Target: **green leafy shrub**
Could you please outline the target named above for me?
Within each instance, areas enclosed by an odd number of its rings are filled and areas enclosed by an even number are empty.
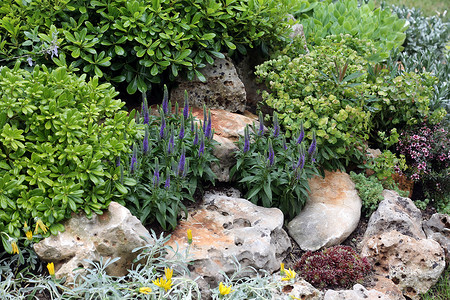
[[[143,113],[138,122],[145,128],[143,132],[135,143],[133,153],[130,158],[124,159],[123,164],[130,175],[137,183],[130,190],[125,199],[125,205],[130,209],[131,213],[139,218],[144,225],[157,221],[164,230],[176,228],[179,211],[185,208],[183,201],[187,200],[194,201],[194,194],[202,191],[202,187],[207,184],[214,184],[216,176],[211,169],[211,164],[219,161],[212,153],[216,143],[212,138],[214,133],[211,127],[211,115],[206,116],[206,109],[202,128],[198,128],[198,123],[189,111],[187,95],[185,93],[185,105],[181,114],[177,105],[174,110],[168,101],[167,88],[158,116],[151,115],[147,106],[147,100],[143,102]]]
[[[44,5],[38,9],[42,17],[37,17],[29,2],[13,5],[11,9],[5,4],[0,16],[8,16],[0,30],[5,37],[2,55],[7,58],[19,56],[31,50],[31,36],[36,37],[35,42],[39,41],[39,34],[48,33],[47,15],[65,39],[61,41],[60,48],[68,54],[61,54],[60,58],[53,58],[58,67],[67,64],[74,70],[79,70],[92,75],[96,75],[114,83],[126,83],[126,91],[132,95],[138,90],[144,93],[154,83],[159,83],[163,77],[168,75],[172,78],[181,72],[186,74],[189,79],[205,77],[197,70],[208,64],[212,64],[215,57],[223,57],[222,52],[238,50],[242,53],[246,53],[246,48],[258,46],[266,50],[278,42],[283,42],[289,30],[285,15],[288,8],[277,1],[193,0],[157,0],[149,1],[139,0],[127,1],[123,0],[106,2],[98,1],[65,1],[61,3],[56,13],[54,5]],[[13,51],[6,50],[11,44],[15,44]],[[19,52],[18,47],[28,47]],[[34,19],[28,26],[27,19]],[[10,26],[15,32],[10,32]]]
[[[368,39],[373,41],[376,48],[373,59],[385,59],[389,57],[389,51],[401,46],[405,39],[406,21],[399,18],[388,9],[375,8],[374,2],[370,2],[366,4],[359,5],[357,0],[345,0],[334,1],[329,0],[320,2],[312,8],[314,9],[306,15],[302,12],[295,14],[300,20],[304,27],[305,35],[308,41],[319,44],[323,44],[322,39],[330,35],[349,34],[360,39]]]
[[[245,130],[245,136],[239,139],[239,150],[236,154],[237,164],[231,169],[230,174],[238,182],[238,186],[245,195],[245,198],[254,203],[266,207],[277,207],[282,211],[287,219],[295,217],[302,209],[307,199],[309,190],[308,179],[319,173],[313,164],[316,150],[316,143],[315,138],[306,150],[305,133],[301,128],[296,138],[286,142],[284,135],[281,133],[276,114],[274,113],[274,128],[265,133],[262,115],[260,113],[260,126],[258,131],[255,127],[251,134],[248,125]]]
[[[367,275],[371,268],[370,264],[365,257],[361,257],[355,250],[348,246],[343,246],[340,245],[325,249],[319,252],[313,252],[309,251],[303,255],[294,268],[296,270],[310,283],[316,287],[320,288],[329,287],[350,287],[357,282],[359,282]]]
[[[372,47],[370,41],[363,41],[347,36],[331,36],[324,39],[323,45],[313,47],[310,53],[293,56],[283,55],[275,59],[267,61],[256,68],[256,73],[261,81],[265,82],[270,91],[262,94],[264,102],[279,113],[280,121],[288,135],[298,130],[302,121],[305,129],[311,130],[307,138],[312,139],[312,132],[316,133],[319,147],[318,162],[328,169],[342,168],[342,159],[347,163],[355,159],[360,159],[364,156],[358,148],[363,149],[362,143],[372,137],[379,131],[390,131],[395,128],[414,124],[429,116],[429,104],[435,78],[429,74],[404,73],[400,76],[393,76],[391,70],[379,65],[373,65],[368,69],[368,62],[361,53],[368,53]],[[442,119],[443,115],[439,113],[436,119]]]
[[[36,66],[31,73],[20,68],[18,62],[12,70],[4,66],[0,72],[0,204],[0,230],[5,249],[12,251],[10,241],[25,235],[22,231],[25,223],[31,226],[36,224],[36,232],[46,233],[45,226],[54,234],[63,229],[59,222],[70,217],[71,213],[83,210],[89,217],[93,213],[100,213],[109,206],[110,201],[122,198],[126,192],[119,182],[119,170],[114,164],[116,157],[129,153],[130,141],[127,137],[133,136],[136,131],[133,117],[120,110],[124,103],[114,98],[118,93],[108,84],[99,84],[97,76],[87,81],[85,75],[78,77],[61,67],[50,72],[45,66]]]

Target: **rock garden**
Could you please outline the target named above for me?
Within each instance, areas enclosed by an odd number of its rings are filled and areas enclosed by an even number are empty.
[[[258,0],[47,1],[27,0],[0,3],[0,239],[0,299],[380,299],[450,299],[450,91],[449,76],[450,26],[446,12],[434,13],[370,1]]]

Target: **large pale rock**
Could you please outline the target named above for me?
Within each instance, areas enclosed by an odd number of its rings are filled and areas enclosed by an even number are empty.
[[[171,99],[178,102],[182,106],[184,99],[184,91],[186,90],[189,96],[189,101],[192,106],[203,107],[203,104],[210,108],[223,109],[233,112],[244,112],[246,105],[246,93],[244,85],[239,78],[235,67],[229,58],[223,59],[216,59],[213,65],[209,65],[199,71],[206,77],[206,82],[202,82],[197,79],[190,81],[181,81],[177,87],[171,91]]]
[[[384,294],[390,298],[392,300],[405,300],[405,297],[404,297],[402,292],[398,286],[388,278],[384,276],[380,275],[374,275],[373,278],[375,284],[373,287],[373,289],[378,291]]]
[[[352,290],[343,290],[339,291],[331,290],[327,290],[323,299],[324,300],[361,300],[365,299],[370,300],[393,300],[390,297],[376,290],[372,289],[368,290],[360,284],[354,285]]]
[[[256,116],[248,112],[244,115],[233,113],[220,109],[211,109],[211,118],[212,120],[211,125],[214,130],[214,140],[220,144],[215,147],[213,154],[219,159],[219,165],[212,165],[212,170],[217,176],[218,181],[223,182],[229,182],[229,172],[236,161],[233,154],[239,149],[235,143],[239,140],[239,136],[244,134],[244,130],[247,125],[251,125],[260,126]],[[192,112],[194,117],[203,122],[203,109],[193,108]]]
[[[55,264],[56,278],[66,277],[68,283],[73,282],[75,274],[73,270],[80,267],[86,269],[91,267],[85,259],[99,262],[101,257],[108,258],[113,258],[120,257],[120,259],[105,270],[109,275],[118,276],[126,275],[138,253],[133,253],[132,250],[152,242],[149,233],[136,217],[132,216],[128,209],[115,202],[111,202],[109,208],[101,215],[94,215],[90,220],[83,214],[75,215],[64,223],[65,231],[53,236],[46,238],[34,245],[34,250],[41,259]],[[147,241],[141,237],[148,237]],[[80,268],[79,272],[84,271]]]
[[[173,233],[168,245],[178,249],[181,253],[188,248],[186,232],[188,228],[192,230],[193,240],[189,250],[189,257],[191,261],[190,270],[194,273],[202,276],[211,286],[215,286],[224,279],[219,270],[232,275],[236,270],[235,260],[239,261],[242,267],[250,266],[258,270],[263,269],[269,272],[279,269],[281,261],[291,248],[291,244],[286,232],[282,229],[284,216],[279,209],[259,207],[244,199],[230,197],[218,194],[207,194],[199,207],[189,213],[186,220],[181,221]]]
[[[445,266],[444,251],[436,241],[429,239],[416,239],[393,230],[374,235],[363,244],[362,255],[367,257],[374,262],[374,270],[375,274],[388,278],[402,290],[403,294],[412,299],[420,299],[419,295],[427,292],[429,288],[435,284],[444,270]]]
[[[289,296],[288,300],[289,299],[315,300],[323,300],[323,293],[319,290],[314,287],[306,281],[300,278],[296,278],[296,282],[288,284],[283,287],[281,291],[277,292],[272,295],[272,300],[287,299],[286,297]],[[280,281],[282,277],[275,275],[273,281]]]
[[[290,236],[298,243],[302,250],[307,250],[314,251],[323,247],[327,247],[339,244],[343,241],[354,231],[358,224],[360,217],[362,204],[354,185],[348,174],[339,172],[330,172],[326,171],[325,178],[319,177],[314,177],[309,182],[310,190],[310,194],[305,206],[298,216],[297,216],[287,225]]]
[[[378,209],[371,215],[363,240],[363,243],[372,236],[377,235],[383,232],[388,232],[394,230],[408,236],[418,239],[422,239],[426,238],[425,234],[422,229],[422,215],[420,211],[409,198],[400,197],[396,192],[388,190],[383,191],[384,200],[380,202]]]
[[[428,221],[424,222],[423,227],[426,234],[427,238],[432,239],[438,242],[444,250],[446,254],[446,258],[449,263],[450,261],[450,216],[445,214],[436,213],[432,215]]]

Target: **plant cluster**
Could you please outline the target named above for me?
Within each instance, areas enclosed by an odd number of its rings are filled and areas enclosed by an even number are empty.
[[[122,166],[136,182],[124,199],[126,207],[130,209],[131,213],[139,218],[144,225],[157,221],[164,230],[176,228],[179,211],[185,208],[183,200],[194,201],[194,193],[201,192],[203,185],[210,183],[214,184],[216,176],[211,169],[211,163],[217,163],[218,159],[212,154],[215,142],[213,138],[214,132],[211,127],[211,114],[204,109],[204,122],[200,123],[193,117],[189,106],[186,92],[183,111],[179,112],[178,103],[174,109],[168,99],[167,87],[165,89],[163,101],[157,116],[151,115],[145,97],[143,102],[142,113],[137,122],[141,126],[142,130],[133,147],[133,151],[129,158],[123,159]]]
[[[347,288],[363,279],[371,269],[369,262],[365,257],[361,257],[355,250],[348,246],[339,245],[329,248],[327,248],[319,252],[313,252],[309,251],[302,256],[299,262],[295,265],[294,269],[298,271],[306,280],[317,288],[334,287],[338,287]]]
[[[273,117],[273,128],[265,129],[261,112],[259,118],[259,128],[255,128],[250,132],[248,125],[245,129],[245,135],[239,139],[239,149],[236,153],[237,162],[230,172],[230,177],[234,177],[239,187],[249,201],[265,207],[277,207],[282,211],[287,219],[295,217],[302,209],[307,199],[309,190],[308,179],[319,173],[314,165],[316,149],[316,143],[315,136],[307,148],[305,138],[305,131],[301,128],[295,138],[287,141],[279,125],[276,111]]]
[[[450,191],[450,184],[449,180],[450,172],[450,134],[447,128],[441,124],[432,125],[428,123],[424,123],[403,131],[400,134],[399,142],[396,147],[397,151],[405,156],[408,167],[405,173],[411,179],[422,184],[422,188],[425,196],[435,201],[438,207],[445,213],[449,212],[450,197],[448,196]]]
[[[72,212],[84,211],[89,217],[94,213],[101,214],[112,200],[119,200],[127,193],[119,182],[120,176],[119,168],[115,166],[116,158],[129,152],[130,142],[136,131],[133,115],[128,116],[126,111],[120,111],[124,103],[114,97],[118,94],[110,84],[99,84],[97,76],[87,81],[85,75],[79,77],[69,72],[63,67],[50,71],[44,66],[36,66],[31,72],[21,69],[19,61],[13,69],[3,67],[0,72],[0,230],[4,248],[11,252],[15,249],[17,239],[31,240],[35,234],[47,234],[47,227],[53,235],[64,229],[60,221],[70,217]]]
[[[59,58],[51,57],[58,66],[69,65],[72,70],[102,77],[113,83],[123,83],[128,93],[144,92],[155,83],[159,83],[164,76],[176,77],[182,71],[190,80],[196,76],[200,79],[205,79],[198,70],[208,64],[212,64],[215,57],[224,57],[221,51],[236,51],[246,54],[246,49],[257,46],[266,49],[279,42],[283,43],[289,32],[289,26],[285,17],[287,8],[277,1],[194,0],[112,1],[106,2],[65,0],[59,1],[39,0],[37,1],[7,1],[2,7],[1,14],[0,32],[4,38],[0,46],[0,58],[9,59],[20,57],[37,60],[33,55],[44,42],[44,38],[52,24],[56,25],[58,35],[65,38],[57,40],[56,46],[63,50]],[[49,57],[43,57],[37,62],[47,62]]]
[[[405,39],[406,21],[397,17],[388,9],[375,8],[374,2],[372,1],[360,5],[357,0],[342,0],[336,1],[328,0],[319,2],[311,1],[312,5],[305,5],[305,9],[308,9],[306,15],[304,10],[294,14],[297,18],[301,18],[307,40],[314,43],[323,44],[322,39],[330,35],[350,34],[352,36],[361,39],[367,39],[373,41],[377,51],[372,53],[372,59],[379,60],[388,58],[390,50],[400,47],[403,43]]]
[[[290,56],[284,55],[259,65],[256,72],[260,80],[265,82],[270,90],[262,93],[265,103],[279,113],[280,121],[288,135],[293,131],[297,131],[302,121],[305,128],[316,132],[319,147],[318,162],[329,169],[343,168],[340,160],[347,162],[356,159],[361,159],[363,155],[358,148],[363,148],[362,143],[380,131],[390,131],[395,128],[418,123],[422,119],[430,116],[429,105],[435,78],[428,73],[405,73],[397,77],[394,72],[382,65],[370,65],[362,53],[367,53],[371,47],[371,42],[358,40],[349,36],[331,36],[323,39],[322,45],[313,47],[310,53]],[[446,114],[439,109],[434,118],[439,121]],[[311,132],[307,137],[312,138]]]

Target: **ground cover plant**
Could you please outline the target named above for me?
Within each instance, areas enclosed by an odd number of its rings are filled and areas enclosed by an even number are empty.
[[[124,199],[125,206],[146,225],[156,221],[165,230],[174,229],[177,224],[180,210],[185,209],[184,201],[194,201],[195,192],[202,194],[203,186],[214,184],[216,176],[211,169],[211,164],[219,161],[213,154],[213,150],[216,143],[213,139],[214,132],[211,127],[211,116],[204,106],[204,123],[197,122],[190,111],[186,92],[183,110],[179,112],[178,103],[174,107],[170,104],[166,87],[162,104],[157,110],[157,116],[151,114],[145,98],[143,102],[142,113],[137,122],[142,128],[140,135],[134,144],[132,154],[121,161],[121,165],[126,171],[127,176],[132,178],[136,184],[129,187],[129,192]]]
[[[287,142],[278,122],[277,114],[275,113],[273,119],[273,128],[265,129],[262,113],[259,117],[259,127],[250,129],[248,125],[245,129],[245,135],[239,141],[239,150],[235,153],[236,163],[230,172],[230,177],[234,177],[245,198],[255,204],[267,207],[277,207],[282,211],[287,219],[292,219],[301,211],[307,199],[309,190],[308,179],[319,174],[314,164],[316,149],[316,142],[315,137],[308,146],[305,140],[305,132],[302,127],[296,136]]]
[[[0,206],[0,233],[4,248],[9,252],[18,252],[17,246],[19,240],[28,242],[33,238],[29,233],[46,235],[55,234],[63,229],[61,221],[70,217],[72,212],[83,211],[89,216],[95,213],[101,214],[112,200],[119,200],[127,191],[120,188],[119,177],[119,169],[115,165],[116,158],[129,152],[130,138],[136,133],[134,117],[120,110],[125,103],[115,98],[118,93],[108,84],[100,84],[97,76],[86,81],[86,75],[76,76],[63,67],[50,71],[44,66],[36,66],[31,72],[21,69],[19,61],[12,69],[5,67],[0,70]]]

